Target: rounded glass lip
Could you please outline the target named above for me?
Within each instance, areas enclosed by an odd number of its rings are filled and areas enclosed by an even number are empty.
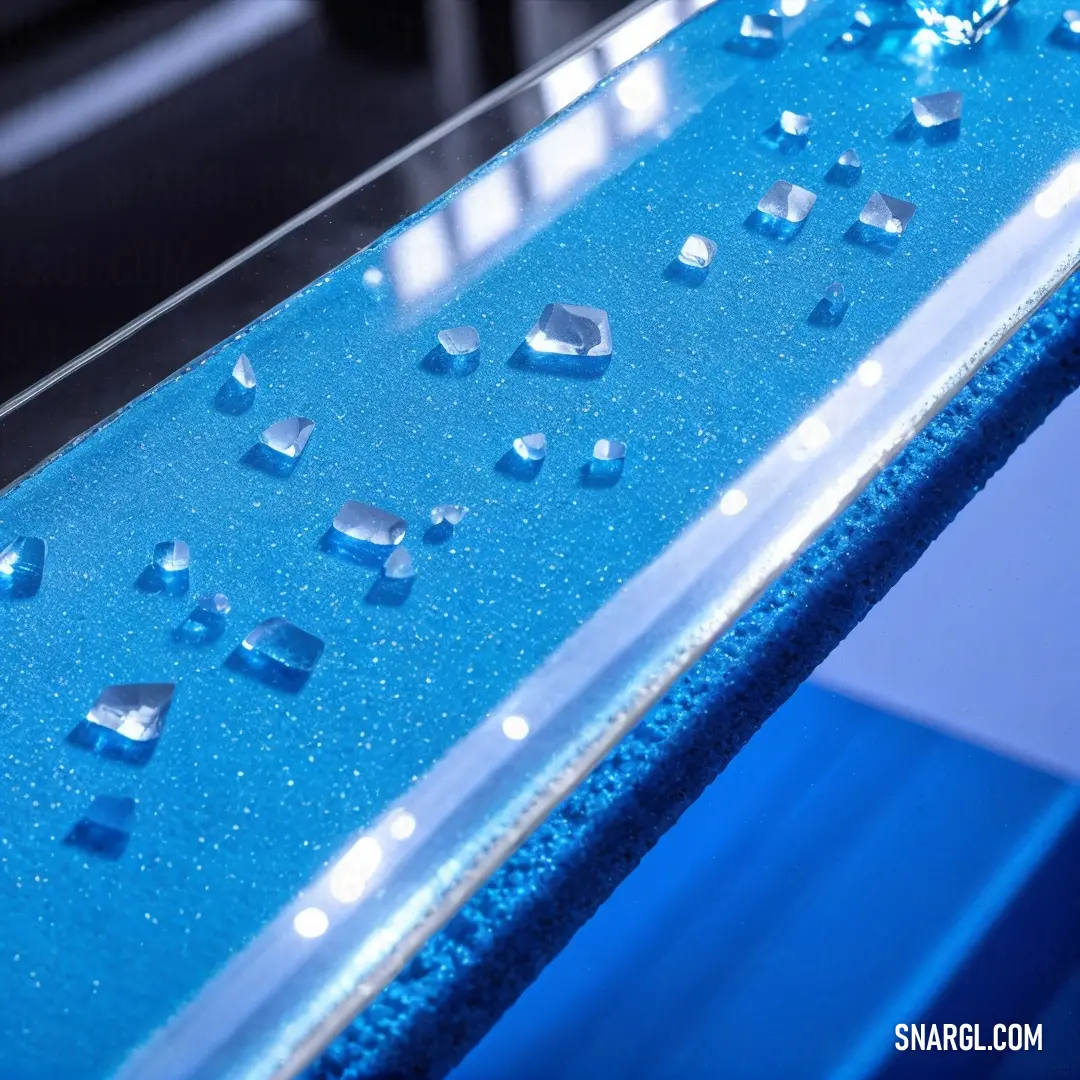
[[[667,690],[852,501],[1080,264],[1080,162],[1073,160],[1007,222],[776,445],[457,744],[397,804],[352,839],[326,872],[316,878],[172,1020],[121,1068],[117,1080],[285,1080],[296,1075],[379,991]],[[0,408],[0,441],[20,416],[32,424],[57,408],[55,393],[111,361],[136,359],[136,346],[163,326],[179,326],[191,316],[188,304],[230,282],[230,276],[311,226],[315,238],[327,214],[473,122],[482,123],[515,102],[542,105],[537,90],[546,74],[591,49],[625,24],[659,10],[687,14],[708,4],[655,0],[637,5],[317,204]],[[323,254],[331,265],[290,269],[299,279],[272,300],[238,305],[232,330],[197,329],[212,339],[199,351],[185,335],[129,374],[136,389],[84,428],[94,426],[243,325],[296,290],[358,250]],[[57,443],[30,466],[58,452]],[[481,161],[461,165],[462,177]],[[486,161],[503,147],[479,154]]]

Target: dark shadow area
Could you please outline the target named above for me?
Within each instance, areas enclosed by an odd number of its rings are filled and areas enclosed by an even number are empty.
[[[918,124],[913,113],[909,112],[899,126],[892,132],[891,137],[894,141],[905,143],[912,143],[920,140],[931,146],[941,145],[955,141],[959,138],[961,127],[961,119],[954,120],[933,127],[925,128]]]
[[[287,477],[292,475],[301,457],[290,457],[272,450],[263,443],[256,443],[241,457],[241,462],[251,468],[276,477]]]
[[[623,475],[625,459],[605,461],[594,460],[582,465],[579,471],[579,484],[583,487],[593,489],[602,489],[614,487],[619,481]]]
[[[424,533],[422,540],[425,545],[432,546],[441,546],[450,540],[454,534],[454,526],[448,521],[445,520],[437,524],[431,525]]]
[[[785,156],[797,154],[808,146],[809,138],[808,134],[794,135],[783,130],[778,120],[763,132],[761,138],[762,143],[769,148]]]
[[[230,415],[239,415],[249,410],[254,402],[256,394],[256,387],[245,388],[235,379],[229,378],[220,388],[215,397],[215,406],[220,412]]]
[[[851,226],[844,234],[845,238],[848,242],[886,254],[893,252],[899,244],[900,234],[891,233],[859,221]]]
[[[495,464],[495,470],[518,481],[531,482],[537,478],[543,468],[544,458],[536,461],[521,458],[512,448]]]
[[[807,319],[808,324],[822,328],[832,328],[838,326],[842,321],[850,305],[850,301],[836,304],[823,297],[815,307]]]
[[[826,182],[838,186],[848,188],[855,186],[860,180],[862,171],[861,167],[854,167],[835,162],[825,175]]]
[[[697,288],[704,284],[708,275],[708,268],[694,267],[687,265],[676,256],[665,269],[664,276],[667,280],[692,288]]]
[[[403,605],[411,593],[415,579],[413,577],[402,579],[383,576],[378,577],[365,596],[364,602],[369,605],[378,606],[397,607]]]
[[[767,214],[759,210],[754,210],[745,220],[744,224],[750,231],[767,238],[789,243],[796,238],[801,231],[805,221],[793,222]]]
[[[226,659],[224,665],[227,669],[249,676],[272,688],[291,693],[297,693],[305,686],[310,676],[310,671],[297,669],[281,663],[261,653],[238,646]]]
[[[67,742],[72,745],[93,752],[106,759],[120,761],[130,765],[141,766],[145,765],[153,755],[159,741],[157,738],[146,740],[132,740],[108,728],[84,719],[77,724],[67,736]]]
[[[183,623],[173,630],[173,638],[178,642],[201,647],[214,643],[222,637],[226,628],[226,620],[225,615],[199,607],[192,611]]]
[[[421,367],[434,374],[464,377],[473,374],[479,366],[479,350],[471,353],[455,355],[447,352],[441,345],[437,345],[425,355],[421,362]]]
[[[321,550],[344,561],[368,567],[381,569],[394,549],[392,546],[374,544],[367,541],[354,539],[331,527],[321,538],[319,544]]]
[[[170,596],[179,596],[185,594],[189,587],[189,570],[183,570],[168,572],[163,570],[154,564],[149,564],[140,574],[136,581],[136,588],[141,592],[149,594],[164,594]]]
[[[606,372],[611,360],[611,354],[599,356],[537,352],[522,342],[512,355],[508,363],[514,369],[586,380],[599,378]]]

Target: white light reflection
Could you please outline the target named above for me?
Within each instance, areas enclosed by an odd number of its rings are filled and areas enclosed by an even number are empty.
[[[601,44],[601,50],[608,65],[609,70],[627,61],[646,49],[678,25],[680,21],[674,0],[665,0],[652,5],[611,33]]]
[[[726,516],[734,516],[742,512],[748,504],[748,498],[742,490],[733,487],[722,496],[719,505],[720,512]]]
[[[335,899],[342,903],[351,903],[356,901],[362,894],[368,882],[377,869],[382,859],[382,847],[374,837],[364,836],[359,839],[339,860],[332,870],[330,880],[330,890]]]
[[[802,422],[797,430],[797,435],[804,449],[811,452],[818,450],[828,442],[831,436],[829,428],[819,416],[811,416]]]
[[[417,823],[415,817],[407,811],[401,810],[395,813],[389,825],[389,831],[392,838],[399,841],[403,841],[409,839],[415,831]]]
[[[664,65],[660,58],[654,57],[642,61],[616,83],[615,95],[624,112],[619,121],[620,131],[625,135],[636,135],[655,125],[667,111]]]
[[[594,87],[600,80],[601,74],[595,53],[590,50],[565,62],[543,77],[540,88],[541,96],[546,112],[550,115],[569,104]]]
[[[388,255],[395,288],[400,300],[407,301],[421,297],[435,289],[449,278],[453,269],[453,260],[450,237],[442,213],[436,213],[424,219],[404,232],[390,244]]]
[[[454,198],[452,205],[459,249],[464,258],[473,258],[489,248],[518,225],[522,217],[522,208],[513,170],[509,165],[503,165],[478,179]]]
[[[329,919],[325,912],[317,907],[309,907],[302,910],[294,917],[293,926],[298,935],[307,939],[317,938],[325,934],[329,926]]]
[[[805,9],[807,5],[807,0],[781,0],[780,9],[782,15],[789,17],[795,17],[801,14]]]
[[[857,370],[857,377],[862,386],[869,388],[874,386],[880,381],[884,374],[882,365],[877,360],[868,360],[861,363]]]
[[[1050,219],[1058,215],[1080,192],[1080,163],[1074,162],[1065,167],[1045,188],[1036,195],[1034,202],[1034,211],[1041,218]]]
[[[504,735],[509,739],[516,741],[524,740],[528,736],[530,729],[528,722],[523,716],[512,715],[505,718],[502,722],[502,730]]]
[[[528,180],[535,196],[545,202],[552,202],[568,191],[576,182],[603,165],[609,155],[609,140],[605,117],[599,103],[590,103],[555,125],[528,144],[525,148]]]
[[[376,267],[370,267],[365,269],[362,275],[362,279],[365,285],[374,288],[382,284],[384,277],[383,271]]]

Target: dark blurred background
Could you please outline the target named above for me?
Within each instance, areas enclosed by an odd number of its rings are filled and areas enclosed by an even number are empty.
[[[342,184],[623,8],[625,0],[22,0],[0,0],[0,402],[6,400]],[[418,191],[380,191],[371,226],[381,230],[415,208]]]

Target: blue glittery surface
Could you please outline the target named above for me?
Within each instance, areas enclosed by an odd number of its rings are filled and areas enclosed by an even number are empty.
[[[841,57],[823,48],[848,22],[838,6],[803,28],[783,54],[767,61],[720,50],[738,18],[718,7],[653,50],[668,79],[670,133],[472,277],[462,271],[446,290],[404,307],[394,303],[392,274],[375,286],[364,270],[386,266],[386,244],[358,257],[147,397],[0,499],[0,542],[25,533],[49,540],[49,561],[39,595],[0,608],[0,716],[4,748],[0,804],[0,984],[13,990],[0,1029],[16,1077],[99,1078],[186,998],[284,903],[350,833],[386,806],[789,426],[1026,198],[1080,140],[1073,123],[1075,56],[1043,44],[1058,14],[1038,2],[1001,25],[980,53],[935,63],[890,39]],[[135,769],[63,743],[105,685],[140,681],[178,684],[167,728],[151,763]],[[374,503],[405,518],[418,578],[403,605],[367,603],[377,572],[329,556],[318,543],[346,498]],[[586,380],[524,370],[510,362],[525,333],[551,300],[603,307],[610,314],[615,353],[603,376]],[[259,621],[281,615],[325,641],[325,650],[303,690],[291,695],[224,666],[227,656]],[[136,823],[123,858],[105,864],[61,843],[93,795],[136,798]],[[807,225],[790,244],[767,240],[744,224],[762,194],[781,177],[819,193]],[[916,94],[950,88],[966,93],[961,138],[939,145],[890,139]],[[917,203],[913,223],[890,255],[845,240],[845,233],[875,189]],[[311,416],[317,429],[293,474],[277,478],[242,463],[265,426],[291,415]],[[191,596],[148,595],[135,587],[158,542],[176,537],[191,544]],[[477,371],[460,379],[424,366],[440,328],[470,324],[481,332]],[[223,637],[199,649],[172,636],[203,592],[225,592],[233,603]],[[707,278],[695,287],[665,273],[687,233],[702,232],[720,245]],[[529,483],[494,468],[516,436],[545,431],[549,456]],[[600,437],[627,441],[625,473],[613,487],[584,486],[581,471]],[[250,410],[225,413],[214,402],[241,351],[250,356],[260,383]],[[808,147],[783,156],[760,138],[785,107],[815,116]],[[430,507],[443,502],[465,503],[471,512],[445,544],[423,543]],[[806,322],[828,283],[838,279],[852,304],[841,325],[826,330]],[[861,154],[863,178],[851,189],[827,185],[823,176],[848,145]],[[699,102],[690,87],[727,87]]]

